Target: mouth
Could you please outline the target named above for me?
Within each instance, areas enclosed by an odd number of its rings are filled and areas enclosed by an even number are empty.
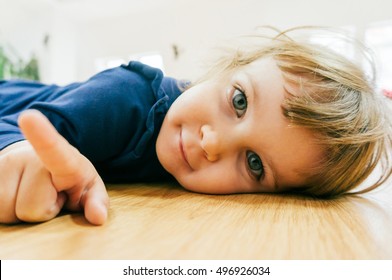
[[[183,142],[182,131],[180,132],[179,145],[179,146],[181,153],[183,159],[186,164],[192,169],[188,161],[185,149],[184,148]]]

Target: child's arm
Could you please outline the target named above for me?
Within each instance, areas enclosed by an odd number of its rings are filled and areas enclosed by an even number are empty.
[[[19,117],[19,124],[22,131],[28,141],[19,142],[8,147],[0,153],[0,223],[11,223],[21,221],[36,222],[49,220],[56,216],[64,205],[67,209],[75,211],[83,209],[87,220],[93,224],[103,224],[106,219],[109,199],[103,182],[90,161],[81,154],[64,139],[41,113],[37,111],[27,111]]]

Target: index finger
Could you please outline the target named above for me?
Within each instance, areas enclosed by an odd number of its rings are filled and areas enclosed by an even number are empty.
[[[61,136],[47,118],[42,113],[37,110],[28,110],[21,113],[18,120],[18,123],[24,135],[31,144],[44,165],[52,175],[64,177],[71,174],[80,169],[78,157],[80,153],[77,149],[70,145],[66,139]]]

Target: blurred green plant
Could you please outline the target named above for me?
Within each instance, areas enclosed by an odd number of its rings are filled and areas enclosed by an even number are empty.
[[[12,59],[6,52],[4,47],[0,46],[0,79],[7,79],[16,78],[34,80],[40,80],[39,73],[38,61],[34,55],[27,62],[19,57]]]

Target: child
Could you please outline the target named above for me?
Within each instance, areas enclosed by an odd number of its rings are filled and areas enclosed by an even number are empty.
[[[93,224],[103,224],[107,218],[108,198],[103,181],[108,182],[161,181],[175,179],[187,190],[214,194],[293,191],[321,197],[328,197],[346,193],[360,185],[380,162],[383,169],[378,181],[357,192],[362,193],[378,187],[391,176],[391,121],[387,112],[386,99],[381,101],[362,70],[352,62],[323,47],[290,39],[286,33],[281,33],[266,44],[232,50],[221,56],[204,78],[191,86],[162,75],[160,70],[135,62],[99,73],[87,81],[62,87],[23,81],[1,81],[0,86],[0,183],[0,222],[4,223],[45,221],[54,218],[63,207],[75,211],[83,209],[87,220]]]

